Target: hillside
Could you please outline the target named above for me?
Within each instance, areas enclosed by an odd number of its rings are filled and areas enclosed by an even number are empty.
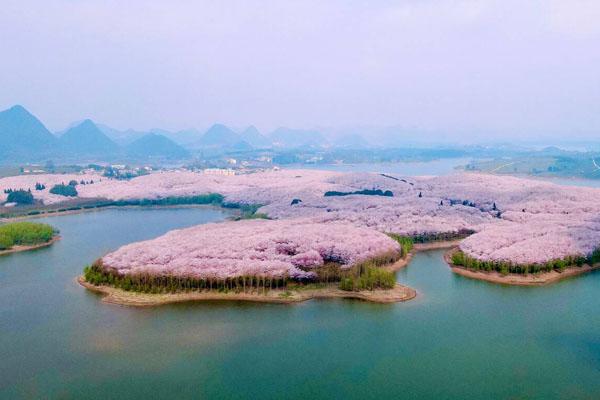
[[[19,105],[15,105],[9,109],[0,112],[0,157],[4,160],[17,160],[15,159],[39,160],[51,154],[55,149],[58,141],[54,135],[33,115],[23,107]]]
[[[198,143],[201,147],[229,147],[233,146],[242,141],[242,138],[236,133],[228,127],[222,124],[215,124],[207,130]]]
[[[59,146],[62,153],[71,156],[98,156],[113,157],[117,155],[120,147],[107,136],[90,120],[86,119],[82,123],[67,130],[59,139]]]
[[[271,140],[265,136],[261,134],[255,126],[250,126],[244,130],[240,135],[243,140],[252,146],[258,148],[267,148],[272,146]]]
[[[170,139],[165,136],[154,133],[149,133],[144,136],[134,141],[126,147],[126,152],[128,156],[138,158],[157,158],[178,159],[182,159],[189,156],[189,152]]]

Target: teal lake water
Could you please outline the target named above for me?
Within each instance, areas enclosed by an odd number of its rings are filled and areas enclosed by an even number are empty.
[[[442,259],[442,250],[417,254],[410,265],[398,273],[399,281],[418,290],[418,298],[405,303],[381,305],[349,300],[321,300],[292,305],[240,303],[191,303],[139,309],[103,304],[99,296],[84,290],[74,280],[85,264],[124,244],[157,236],[171,229],[222,219],[225,215],[218,209],[183,208],[179,209],[118,209],[40,219],[61,229],[62,239],[49,248],[0,257],[0,399],[117,399],[191,398],[196,399],[385,399],[600,399],[600,276],[598,272],[542,288],[504,287],[453,275]]]

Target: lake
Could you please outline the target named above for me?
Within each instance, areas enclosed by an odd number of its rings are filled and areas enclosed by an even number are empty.
[[[80,287],[74,280],[86,264],[121,245],[158,236],[168,230],[223,219],[227,215],[217,208],[126,208],[37,219],[60,228],[62,239],[49,248],[0,257],[0,399],[70,398],[75,399],[95,398],[294,399],[381,399],[386,398],[435,399],[478,399],[501,398],[546,399],[600,399],[600,272],[540,288],[506,287],[455,276],[444,263],[440,250],[417,254],[409,266],[397,273],[399,281],[418,290],[418,297],[410,302],[385,305],[346,300],[315,300],[293,305],[241,303],[190,303],[149,308],[130,308],[101,303],[99,296]]]
[[[347,164],[343,163],[337,164],[296,164],[286,165],[285,168],[292,169],[313,169],[346,172],[361,172],[390,173],[408,176],[435,175],[435,176],[444,175],[457,172],[456,168],[467,164],[472,160],[469,158],[446,158],[427,161],[386,162],[384,163],[363,163]]]

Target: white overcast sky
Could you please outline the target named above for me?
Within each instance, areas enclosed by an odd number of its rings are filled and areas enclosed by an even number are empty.
[[[224,1],[3,1],[0,8],[0,109],[20,103],[42,119],[52,131],[62,129],[72,121],[89,118],[120,128],[204,128],[217,121],[239,127],[253,123],[264,131],[280,126],[302,127],[403,126],[448,132],[486,131],[493,136],[532,137],[538,135],[600,137],[600,1],[509,1]]]

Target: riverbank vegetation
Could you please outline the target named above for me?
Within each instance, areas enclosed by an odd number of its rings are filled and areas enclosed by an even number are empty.
[[[407,256],[413,248],[414,246],[414,241],[412,237],[399,235],[397,234],[392,233],[388,233],[388,236],[398,242],[401,248],[401,257],[403,258]]]
[[[581,267],[586,264],[593,265],[600,262],[600,249],[597,249],[586,257],[582,256],[569,256],[541,263],[519,264],[508,261],[503,261],[491,260],[487,261],[474,258],[459,250],[454,251],[451,256],[451,261],[453,265],[471,270],[488,272],[495,271],[503,275],[512,274],[534,274],[555,271],[562,272],[571,267]]]
[[[340,289],[346,291],[356,291],[382,289],[392,289],[396,284],[395,274],[378,266],[376,262],[368,261],[355,266],[349,270],[344,272],[340,279],[339,286]]]
[[[380,267],[397,261],[400,257],[399,252],[390,252],[360,263],[350,268],[345,269],[342,265],[330,262],[315,270],[313,275],[297,278],[288,276],[276,277],[265,275],[246,275],[224,278],[214,277],[200,278],[188,276],[162,275],[154,275],[149,273],[121,274],[117,271],[104,266],[101,260],[85,267],[83,276],[86,282],[96,286],[102,286],[107,285],[129,291],[147,293],[174,293],[196,291],[210,291],[227,292],[232,291],[236,293],[261,292],[265,293],[270,290],[287,289],[292,287],[296,290],[305,286],[315,289],[315,284],[325,288],[332,284],[337,284],[340,289],[346,291],[356,291],[382,289],[392,289],[396,283],[394,274]]]
[[[108,207],[145,206],[166,206],[189,205],[213,205],[218,206],[222,204],[223,200],[223,196],[216,193],[208,193],[208,194],[189,196],[173,196],[154,199],[133,199],[111,200],[102,198],[96,199],[85,199],[73,198],[69,202],[47,205],[48,206],[40,205],[33,207],[12,208],[0,214],[0,218],[13,218],[21,216],[30,216],[46,214],[51,214],[74,211],[78,211],[107,208]]]
[[[0,250],[10,250],[14,245],[23,246],[32,246],[48,242],[53,238],[56,233],[54,229],[49,225],[40,223],[26,222],[16,222],[0,225]]]

